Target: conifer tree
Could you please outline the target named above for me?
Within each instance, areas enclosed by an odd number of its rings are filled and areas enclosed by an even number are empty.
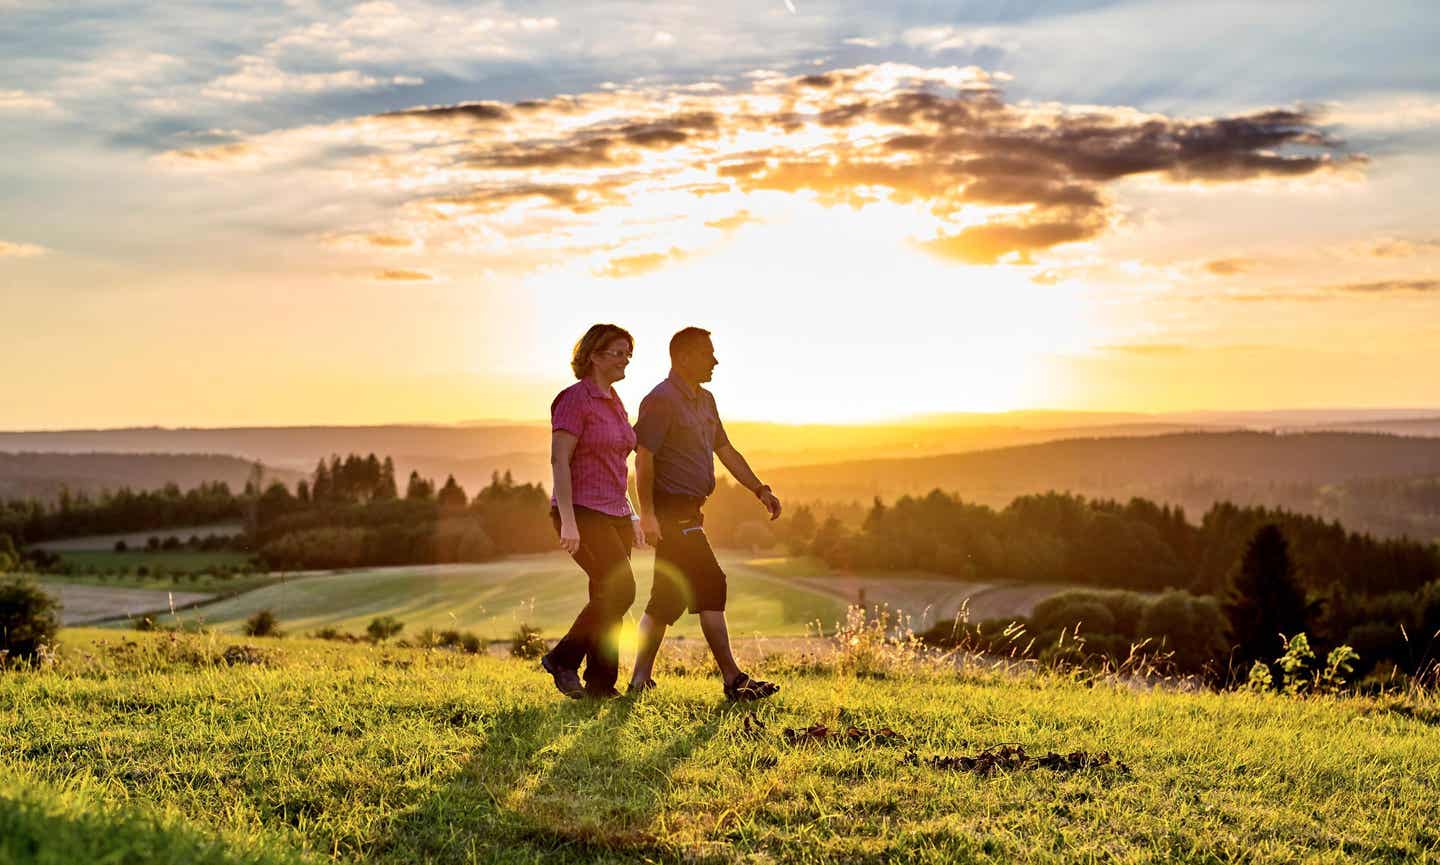
[[[447,476],[447,481],[440,490],[437,497],[437,502],[442,510],[450,511],[463,510],[468,500],[465,491],[457,483],[453,475]]]
[[[382,464],[374,498],[384,500],[392,500],[398,498],[398,492],[395,477],[395,466],[392,458],[387,456]]]
[[[1294,572],[1286,539],[1278,524],[1268,523],[1260,528],[1252,538],[1238,567],[1230,576],[1222,607],[1230,624],[1233,643],[1232,668],[1243,675],[1257,660],[1270,665],[1284,652],[1284,640],[1306,629],[1306,599]]]

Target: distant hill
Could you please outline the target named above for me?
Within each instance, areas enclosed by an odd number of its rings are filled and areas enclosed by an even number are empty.
[[[1325,429],[1341,431],[1389,433],[1393,435],[1427,437],[1440,437],[1440,414],[1417,418],[1393,418],[1351,422],[1327,426]]]
[[[35,498],[54,500],[63,488],[94,494],[106,489],[113,490],[126,486],[136,490],[158,488],[171,481],[185,491],[205,482],[224,481],[236,492],[242,490],[251,470],[250,462],[233,456],[205,454],[28,453],[0,453],[0,499]],[[267,468],[266,480],[280,480],[293,485],[301,476],[298,472]]]
[[[1364,478],[1403,478],[1440,474],[1440,440],[1365,433],[1320,433],[1286,434],[1245,431],[1218,433],[1190,433],[1128,438],[1084,438],[924,458],[875,460],[772,469],[764,479],[790,498],[865,499],[876,495],[886,498],[938,488],[959,493],[963,498],[1003,506],[1017,495],[1051,489],[1114,497],[1137,495],[1184,503],[1188,508],[1224,495],[1231,487],[1276,489],[1291,485],[1330,484]]]
[[[511,471],[517,481],[549,483],[549,426],[539,423],[484,426],[262,427],[218,429],[183,429],[146,428],[44,432],[0,432],[0,451],[225,454],[262,462],[269,468],[310,472],[319,458],[352,453],[392,456],[402,477],[413,469],[441,480],[451,473],[468,489],[487,483],[493,471]],[[727,429],[755,467],[944,454],[1053,440],[1078,436],[1133,436],[1162,434],[1197,428],[1191,425],[1143,422],[1044,428],[1016,425],[796,425],[739,421],[727,424]]]

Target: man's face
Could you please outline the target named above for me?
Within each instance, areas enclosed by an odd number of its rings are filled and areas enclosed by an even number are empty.
[[[712,380],[714,368],[718,365],[712,341],[708,337],[688,352],[686,358],[686,365],[689,376],[695,383],[706,383]]]

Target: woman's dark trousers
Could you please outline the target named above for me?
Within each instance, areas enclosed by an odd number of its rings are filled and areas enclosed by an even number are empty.
[[[568,669],[579,669],[582,659],[588,659],[584,675],[588,692],[599,694],[609,693],[618,679],[619,639],[624,615],[634,601],[636,589],[629,559],[635,532],[629,517],[616,517],[578,505],[574,508],[581,546],[572,556],[588,576],[589,599],[568,632],[550,653],[555,663]],[[552,520],[558,533],[560,523],[558,513],[552,509]]]

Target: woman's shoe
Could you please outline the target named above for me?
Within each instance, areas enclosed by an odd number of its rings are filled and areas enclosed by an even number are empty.
[[[657,683],[652,678],[648,678],[642,683],[631,682],[627,689],[627,696],[635,697],[658,687]]]

